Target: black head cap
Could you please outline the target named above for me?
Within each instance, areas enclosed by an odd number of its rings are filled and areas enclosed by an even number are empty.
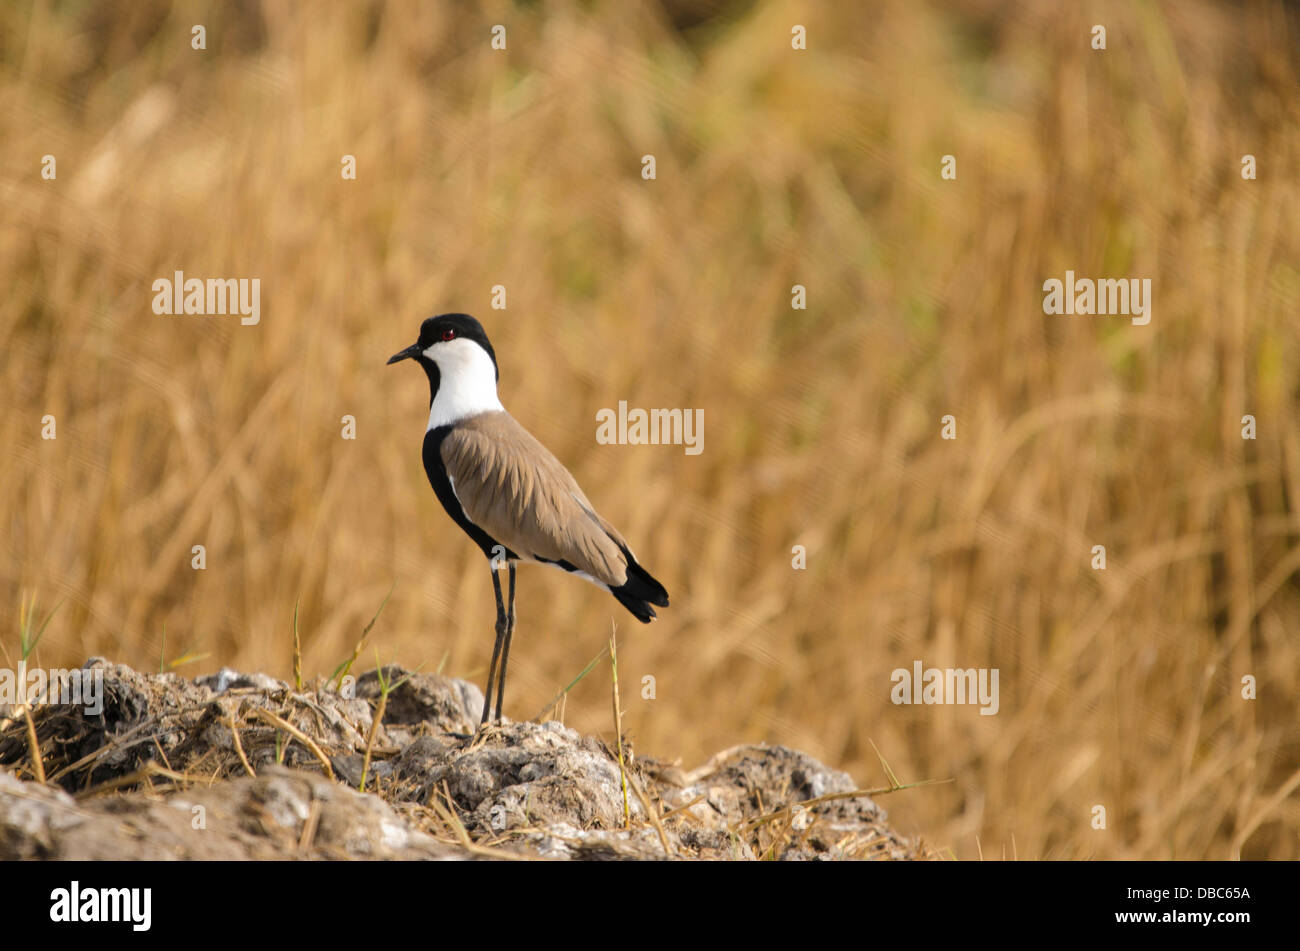
[[[390,364],[409,358],[417,359],[422,365],[432,363],[424,355],[424,351],[436,344],[461,339],[471,340],[483,348],[491,358],[499,381],[499,371],[494,350],[482,326],[477,319],[467,314],[459,313],[449,313],[428,318],[423,321],[417,342],[389,359]]]

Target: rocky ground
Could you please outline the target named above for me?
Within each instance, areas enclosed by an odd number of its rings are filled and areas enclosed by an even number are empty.
[[[616,749],[557,723],[506,722],[475,733],[482,692],[464,681],[388,667],[342,684],[320,681],[301,690],[263,675],[224,671],[191,681],[173,673],[145,674],[95,658],[86,665],[104,671],[104,711],[93,717],[76,705],[0,709],[0,859],[536,859],[830,859],[930,857],[928,851],[891,831],[883,811],[845,775],[789,748],[752,744],[725,750],[694,771],[634,754],[624,745],[622,768]]]

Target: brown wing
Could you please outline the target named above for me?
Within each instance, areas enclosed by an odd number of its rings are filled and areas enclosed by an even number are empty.
[[[627,561],[621,549],[626,545],[616,531],[597,515],[572,476],[550,452],[504,410],[477,415],[457,424],[441,443],[441,457],[459,502],[469,520],[521,557],[566,561],[605,585],[617,587],[627,582]]]

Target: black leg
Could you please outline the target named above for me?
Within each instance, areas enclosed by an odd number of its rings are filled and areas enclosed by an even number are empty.
[[[500,580],[496,571],[493,567],[491,570],[496,598],[497,618],[495,630],[496,636],[487,685],[484,693],[485,699],[480,721],[480,727],[486,722],[489,714],[492,691],[496,673],[497,662],[501,652],[506,630],[506,614],[503,602]]]
[[[515,622],[515,596],[516,566],[515,562],[509,562],[509,592],[507,617],[504,642],[502,650],[495,719],[501,719],[505,679],[509,653]]]

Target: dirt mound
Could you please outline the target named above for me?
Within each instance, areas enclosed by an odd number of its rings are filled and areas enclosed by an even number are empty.
[[[0,858],[601,858],[812,859],[925,857],[925,849],[894,834],[879,807],[846,776],[795,750],[767,745],[736,746],[691,772],[633,753],[624,740],[623,760],[600,739],[581,735],[557,722],[500,724],[474,732],[483,694],[468,682],[389,667],[337,685],[322,680],[301,691],[264,675],[226,671],[189,681],[175,674],[148,675],[95,658],[83,669],[103,672],[103,709],[93,715],[77,705],[42,705],[29,712],[0,708]]]

